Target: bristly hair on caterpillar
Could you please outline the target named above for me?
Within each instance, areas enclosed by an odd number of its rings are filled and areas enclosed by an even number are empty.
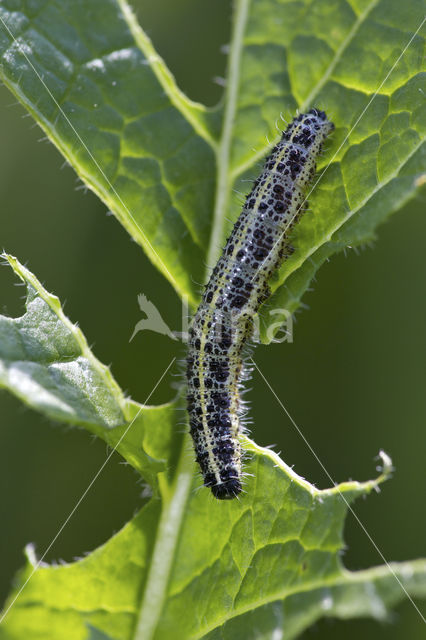
[[[206,485],[217,499],[232,499],[242,491],[242,467],[240,442],[242,407],[240,384],[244,378],[243,349],[253,330],[253,318],[261,305],[270,295],[268,280],[293,251],[289,241],[292,229],[306,208],[305,192],[316,171],[316,160],[326,138],[334,128],[324,112],[314,108],[307,113],[299,115],[290,123],[277,144],[266,159],[261,175],[256,179],[218,261],[205,288],[202,300],[190,326],[187,359],[187,405],[196,458]]]

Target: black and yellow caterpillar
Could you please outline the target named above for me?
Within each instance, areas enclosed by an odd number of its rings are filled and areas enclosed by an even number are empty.
[[[305,193],[316,172],[316,160],[326,136],[335,128],[323,111],[312,109],[308,113],[297,116],[283,133],[281,139],[266,159],[263,170],[246,199],[243,209],[205,288],[202,300],[190,326],[187,361],[187,399],[191,433],[197,459],[206,485],[217,499],[228,499],[237,496],[242,488],[241,448],[238,436],[241,429],[241,403],[239,389],[243,373],[242,350],[252,332],[253,318],[260,306],[270,295],[268,281],[271,275],[293,251],[289,241],[292,228],[305,209]]]

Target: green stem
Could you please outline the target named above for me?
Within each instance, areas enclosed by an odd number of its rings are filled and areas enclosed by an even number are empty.
[[[232,36],[225,99],[225,108],[222,131],[217,158],[218,173],[213,222],[207,261],[208,268],[213,267],[219,256],[223,239],[223,227],[228,205],[230,190],[230,173],[229,169],[230,159],[230,150],[232,139],[232,133],[237,105],[244,32],[247,22],[250,0],[238,0],[236,5],[233,34]]]
[[[188,445],[188,434],[183,441],[181,454],[172,491],[169,497],[163,498],[163,506],[156,539],[146,585],[134,634],[134,640],[149,640],[153,638],[163,611],[172,564],[174,559],[186,505],[191,491],[194,468],[192,450]]]

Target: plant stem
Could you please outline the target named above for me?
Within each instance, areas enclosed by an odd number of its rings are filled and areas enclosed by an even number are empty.
[[[158,623],[163,611],[171,569],[175,556],[176,547],[179,539],[185,507],[191,490],[194,464],[192,450],[188,444],[188,434],[182,442],[182,449],[171,496],[163,500],[163,506],[146,585],[134,634],[134,640],[151,640],[155,633]]]
[[[219,256],[223,239],[223,225],[227,210],[230,191],[230,174],[229,176],[230,151],[237,101],[241,63],[243,40],[248,14],[250,0],[238,0],[236,4],[233,33],[231,41],[229,64],[225,97],[225,107],[222,131],[217,158],[217,183],[214,214],[207,261],[207,268],[213,267]]]

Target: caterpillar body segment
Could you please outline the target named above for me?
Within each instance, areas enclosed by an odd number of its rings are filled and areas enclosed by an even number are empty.
[[[265,161],[263,169],[246,198],[243,209],[227,241],[221,257],[214,268],[190,327],[187,360],[187,399],[191,433],[197,460],[204,478],[204,483],[218,500],[235,498],[242,490],[241,446],[238,437],[241,430],[241,412],[240,383],[243,377],[243,349],[252,333],[253,319],[260,306],[270,295],[268,280],[293,251],[289,241],[292,229],[305,209],[305,193],[316,172],[316,160],[325,139],[334,127],[323,112],[312,108],[308,113],[300,115],[293,120]]]

